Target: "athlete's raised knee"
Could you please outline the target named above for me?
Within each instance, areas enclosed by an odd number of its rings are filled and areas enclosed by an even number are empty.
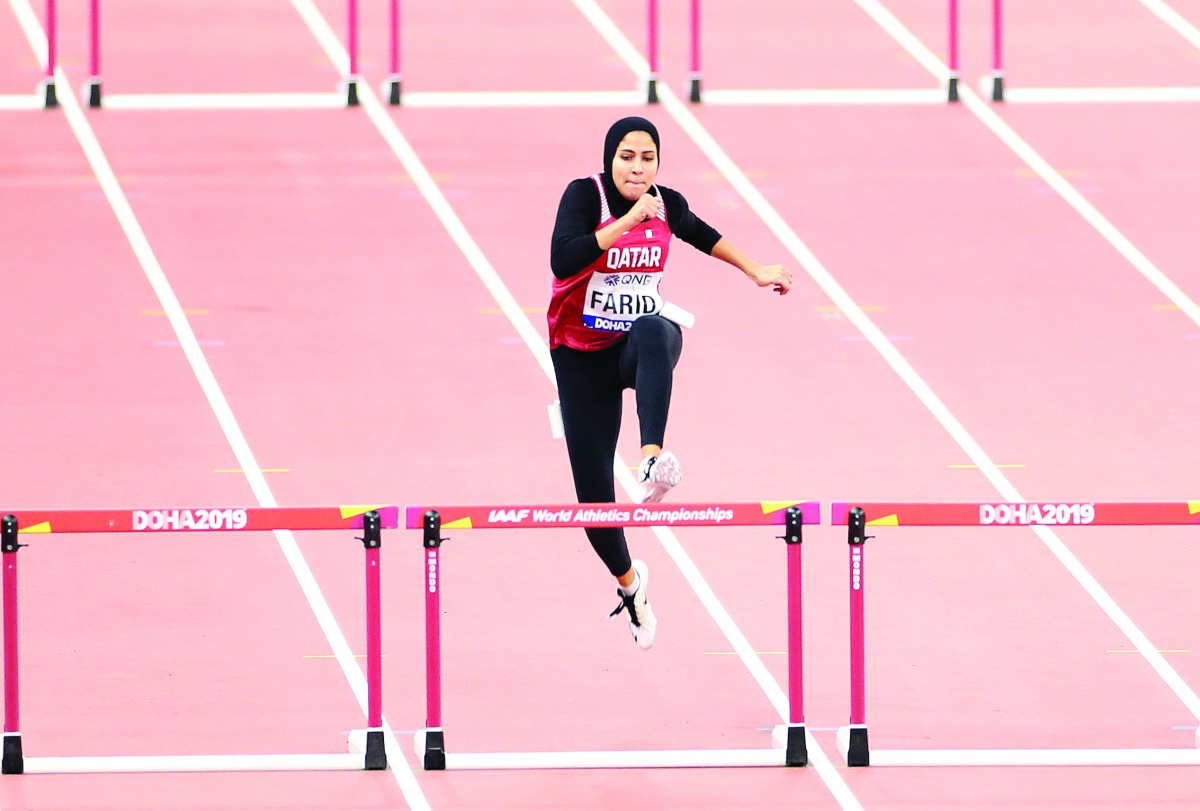
[[[659,315],[647,315],[639,318],[633,322],[630,332],[631,337],[643,337],[655,339],[662,339],[671,336],[678,328],[669,320]]]

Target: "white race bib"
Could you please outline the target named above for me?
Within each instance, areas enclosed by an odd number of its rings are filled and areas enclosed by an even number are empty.
[[[616,332],[628,332],[636,318],[659,313],[664,305],[657,290],[663,274],[659,272],[618,272],[612,273],[594,272],[589,282],[585,296],[582,316],[585,325],[593,329]]]

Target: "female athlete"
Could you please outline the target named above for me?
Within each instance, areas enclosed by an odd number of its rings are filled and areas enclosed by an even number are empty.
[[[559,392],[564,433],[577,496],[581,503],[615,502],[613,466],[619,436],[624,388],[634,388],[641,438],[641,462],[638,474],[644,502],[657,502],[682,479],[679,461],[663,447],[675,367],[682,349],[682,331],[658,293],[672,236],[741,270],[754,284],[785,295],[792,285],[791,273],[781,266],[757,264],[693,213],[681,193],[656,184],[660,155],[660,135],[650,120],[629,116],[614,123],[605,137],[602,172],[570,182],[561,198],[552,238],[551,265],[554,276],[548,319],[550,349]],[[642,560],[632,560],[622,528],[586,528],[589,541],[618,583],[620,603],[611,615],[627,610],[632,634],[639,648],[649,649],[655,640],[656,620],[647,597],[648,571]]]

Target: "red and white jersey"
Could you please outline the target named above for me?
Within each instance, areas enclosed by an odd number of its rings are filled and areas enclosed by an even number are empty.
[[[577,350],[598,350],[614,345],[639,317],[659,313],[663,303],[658,291],[667,258],[671,236],[664,203],[656,217],[644,221],[626,232],[592,264],[566,280],[554,278],[548,316],[550,348],[564,345]],[[616,220],[609,207],[601,177],[598,173],[592,177],[600,196],[601,214],[597,232]]]

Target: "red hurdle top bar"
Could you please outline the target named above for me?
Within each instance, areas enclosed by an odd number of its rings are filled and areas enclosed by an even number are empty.
[[[450,529],[600,527],[652,527],[784,525],[788,508],[797,506],[802,510],[802,524],[817,524],[820,520],[819,502],[770,501],[747,503],[654,504],[625,504],[603,503],[559,505],[451,506],[410,506],[406,508],[406,526],[410,529],[422,528],[425,514],[431,510],[439,513],[442,527]]]
[[[1135,503],[1047,502],[1011,503],[862,503],[836,502],[831,505],[831,520],[833,525],[847,525],[849,509],[857,506],[864,510],[867,525],[882,526],[1023,526],[1096,525],[1103,526],[1200,524],[1200,501]]]
[[[228,508],[176,508],[36,511],[7,511],[18,519],[19,533],[100,533],[155,532],[309,530],[363,529],[363,514],[373,510],[379,514],[381,528],[393,529],[399,526],[399,508],[395,506],[337,506],[330,507]]]

